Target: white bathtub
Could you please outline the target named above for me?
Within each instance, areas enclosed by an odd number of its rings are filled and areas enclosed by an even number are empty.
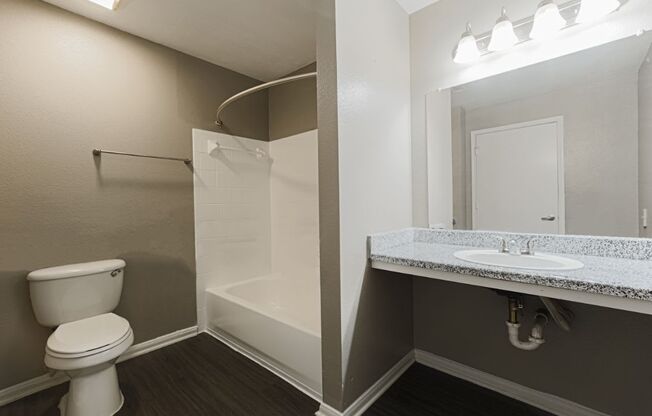
[[[262,357],[264,361],[300,385],[314,397],[321,398],[321,347],[319,281],[314,271],[289,275],[274,274],[255,278],[246,281],[206,290],[206,319],[208,328],[256,356]]]

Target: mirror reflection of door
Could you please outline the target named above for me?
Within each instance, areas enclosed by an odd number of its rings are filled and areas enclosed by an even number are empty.
[[[553,118],[504,126],[471,132],[472,196],[472,219],[473,229],[533,233],[564,233],[565,224],[563,154],[563,117]]]

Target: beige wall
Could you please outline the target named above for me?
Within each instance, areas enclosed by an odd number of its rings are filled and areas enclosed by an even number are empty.
[[[470,148],[472,131],[559,116],[564,116],[564,161],[566,234],[638,237],[638,79],[637,71],[632,69],[605,75],[594,75],[583,82],[577,82],[573,87],[479,108],[465,109],[465,147]],[[466,159],[467,165],[464,179],[455,182],[455,188],[465,189],[469,197],[466,201],[466,225],[471,228],[471,202],[470,193],[471,183],[470,158],[468,150],[465,154],[453,154]],[[463,209],[455,206],[456,213]],[[454,161],[458,166],[464,161]],[[456,199],[456,204],[463,201]]]
[[[575,313],[571,333],[564,332],[553,324],[546,327],[546,343],[536,351],[531,352],[516,350],[507,339],[505,323],[507,313],[506,298],[487,289],[423,278],[414,278],[414,315],[415,347],[512,381],[531,388],[565,398],[613,416],[642,416],[652,410],[652,398],[649,394],[652,361],[647,358],[652,347],[652,317],[645,315],[573,303],[566,304]],[[535,297],[526,296],[525,303],[527,314],[523,321],[529,332],[532,313],[544,305]]]
[[[274,87],[269,90],[269,132],[270,140],[276,140],[308,131],[317,129],[317,88],[315,79],[306,79]],[[289,76],[316,71],[316,62],[288,75]]]
[[[212,129],[215,109],[226,97],[258,83],[257,81],[90,21],[35,0],[4,0],[0,1],[0,219],[0,345],[0,389],[44,373],[43,350],[49,331],[36,323],[31,310],[25,276],[28,271],[47,266],[119,257],[128,261],[123,296],[117,312],[131,321],[137,343],[196,324],[192,174],[183,163],[108,156],[94,161],[90,150],[96,148],[177,156],[191,156],[191,128]],[[266,93],[239,102],[223,114],[227,126],[238,135],[268,140],[268,103]]]

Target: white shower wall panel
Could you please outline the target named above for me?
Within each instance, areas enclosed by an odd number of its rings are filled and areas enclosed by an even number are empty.
[[[194,129],[193,134],[193,149],[195,176],[195,216],[198,313],[200,326],[204,324],[204,289],[238,282],[269,273],[271,267],[270,232],[270,171],[271,159],[259,158],[249,152],[259,149],[268,154],[270,144],[261,141]],[[240,149],[242,151],[224,150],[212,150],[216,142],[225,147]]]
[[[319,259],[319,210],[317,148],[317,129],[270,142],[270,151],[273,161],[270,174],[271,210],[271,252],[272,272],[291,272],[290,275],[302,278],[318,279]],[[303,271],[304,274],[293,273],[298,270]]]
[[[277,140],[270,143],[199,130],[193,130],[194,148],[198,325],[201,330],[207,329],[266,363],[301,389],[317,399],[321,398],[321,363],[319,269],[319,224],[317,130]],[[257,157],[257,150],[265,153],[266,157]],[[224,148],[214,150],[216,142]]]

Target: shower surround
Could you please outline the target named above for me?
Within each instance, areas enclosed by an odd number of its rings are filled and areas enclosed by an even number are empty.
[[[321,398],[321,357],[319,268],[317,130],[310,131],[271,142],[267,142],[200,130],[193,130],[196,259],[197,263],[197,309],[199,326],[268,367],[317,399]]]

